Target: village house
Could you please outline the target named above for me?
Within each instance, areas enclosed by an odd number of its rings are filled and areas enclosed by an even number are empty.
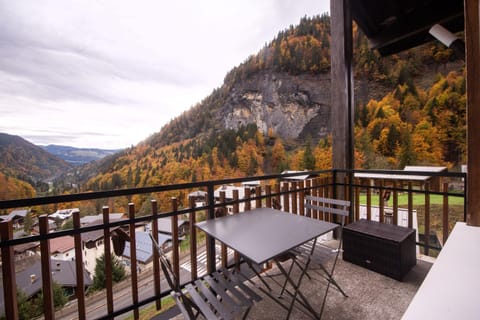
[[[70,235],[54,238],[49,240],[51,257],[56,260],[71,261],[75,260],[75,249],[74,238]]]
[[[64,289],[64,293],[71,299],[75,298],[76,286],[76,282],[75,261],[67,261],[51,259],[51,268],[53,281],[59,285]],[[36,296],[42,290],[42,282],[41,261],[37,259],[37,261],[25,269],[16,274],[16,282],[18,289],[22,291],[29,299]],[[0,314],[4,314],[5,309],[3,296],[4,292],[3,288],[3,284],[0,284]],[[86,288],[92,284],[92,279],[87,272],[84,272],[84,284]]]
[[[30,210],[24,209],[18,209],[20,210],[15,210],[11,211],[8,215],[1,215],[0,217],[0,221],[7,221],[11,220],[13,224],[13,228],[15,229],[19,229],[23,228],[24,222],[25,219],[30,212]]]

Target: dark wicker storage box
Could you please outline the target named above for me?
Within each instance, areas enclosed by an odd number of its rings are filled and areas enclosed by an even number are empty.
[[[401,281],[403,277],[416,263],[416,248],[415,229],[413,229],[361,219],[344,227],[343,240],[343,259]]]

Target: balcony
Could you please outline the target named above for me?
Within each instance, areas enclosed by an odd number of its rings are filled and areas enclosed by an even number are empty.
[[[40,265],[39,272],[32,281],[42,279],[44,318],[58,318],[103,319],[133,314],[134,318],[168,318],[170,313],[156,315],[155,307],[162,311],[169,307],[165,302],[160,308],[159,300],[169,294],[168,286],[161,280],[158,261],[155,251],[150,260],[141,261],[140,252],[131,245],[128,257],[121,258],[131,271],[121,283],[114,284],[110,276],[112,268],[109,257],[113,254],[114,244],[119,228],[130,234],[132,242],[136,240],[136,230],[150,222],[153,233],[159,230],[158,217],[171,220],[170,240],[168,244],[170,259],[183,284],[217,267],[231,265],[233,254],[230,250],[196,230],[194,223],[203,219],[212,219],[221,214],[236,214],[251,208],[280,205],[283,211],[310,216],[315,219],[323,218],[321,214],[307,212],[303,205],[306,194],[352,200],[351,212],[348,220],[352,222],[361,218],[412,227],[418,230],[417,247],[418,263],[402,282],[381,275],[341,260],[336,270],[336,277],[351,297],[345,298],[333,290],[329,295],[324,317],[339,319],[339,314],[345,315],[345,319],[386,318],[396,319],[402,315],[430,267],[448,236],[456,221],[465,221],[465,174],[442,172],[438,173],[411,171],[365,171],[327,170],[201,182],[133,189],[127,189],[39,198],[1,201],[0,209],[28,208],[38,214],[39,234],[21,238],[13,238],[13,221],[0,222],[2,259],[3,287],[1,305],[8,319],[18,317],[16,289],[21,282],[19,275],[20,264],[15,262],[15,247],[40,242],[40,252],[35,254]],[[52,293],[54,268],[50,247],[52,240],[64,236],[73,237],[74,247],[75,290],[70,302],[61,310],[54,310]],[[100,234],[99,241],[89,245],[105,252],[106,289],[86,295],[88,283],[85,279],[87,239],[92,239],[92,233]],[[79,211],[73,211],[73,229],[50,232],[47,214],[52,213],[54,208],[80,207]],[[251,319],[268,319],[271,314],[280,310],[266,297],[252,309]],[[82,212],[82,208],[91,208],[102,204],[101,224],[82,226],[80,216],[99,212]],[[319,289],[318,283],[306,282],[304,289],[308,296],[317,297]],[[118,220],[110,220],[113,212],[126,212],[128,217]],[[179,223],[179,219],[188,220],[188,228]],[[375,178],[364,178],[366,173],[379,175]],[[147,208],[145,215],[139,216],[140,208]],[[212,250],[205,251],[205,247],[216,248],[215,255]],[[303,318],[301,313],[294,318]],[[181,232],[187,233],[179,238]]]

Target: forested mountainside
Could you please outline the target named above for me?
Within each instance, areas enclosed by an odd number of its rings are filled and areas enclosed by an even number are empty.
[[[56,157],[48,152],[18,136],[0,133],[0,170],[6,177],[10,177],[22,180],[38,187],[42,186],[46,180],[55,178],[73,167],[61,159]]]
[[[30,198],[36,196],[36,191],[29,183],[4,174],[4,173],[0,172],[0,200],[6,200],[18,198]]]
[[[82,174],[91,178],[82,186],[85,191],[184,182],[280,172],[285,169],[297,170],[331,168],[330,89],[330,20],[327,15],[311,17],[302,18],[299,25],[281,32],[257,54],[250,57],[227,74],[223,85],[195,106],[178,117],[140,144],[102,162],[98,175]],[[355,29],[355,108],[356,168],[401,168],[406,164],[458,166],[465,158],[465,82],[462,63],[455,62],[452,51],[434,42],[384,59],[369,49],[366,38]]]

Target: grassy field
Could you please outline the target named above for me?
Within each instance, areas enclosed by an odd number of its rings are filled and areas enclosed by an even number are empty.
[[[421,194],[413,194],[412,198],[414,206],[418,206],[425,205],[425,195]],[[464,197],[450,196],[448,198],[449,206],[456,205],[464,206]],[[439,195],[430,195],[430,205],[443,205],[443,196]],[[403,193],[398,195],[398,202],[399,206],[403,207],[407,207],[408,203],[408,195]],[[376,194],[371,196],[371,201],[372,205],[379,205],[379,196]],[[360,195],[360,204],[366,204],[367,200],[366,195]],[[387,206],[393,206],[393,194],[389,201],[384,203]]]

